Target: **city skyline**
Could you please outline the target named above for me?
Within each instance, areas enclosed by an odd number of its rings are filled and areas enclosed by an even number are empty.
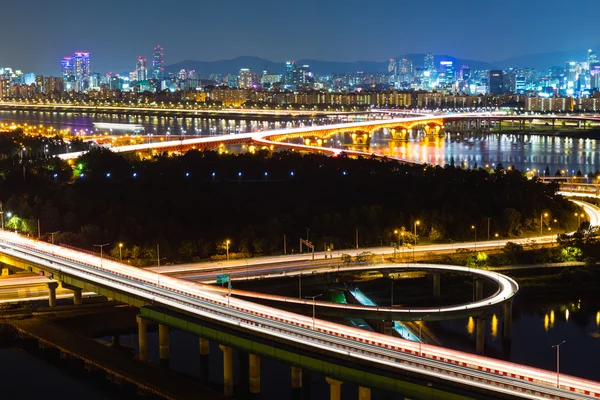
[[[185,13],[164,8],[156,1],[119,3],[109,0],[105,7],[81,10],[73,0],[66,0],[50,5],[40,1],[29,0],[22,4],[6,4],[6,15],[17,15],[25,8],[38,9],[31,15],[26,31],[20,25],[19,18],[9,18],[0,30],[7,38],[11,32],[21,32],[0,44],[1,64],[10,64],[22,70],[35,70],[47,75],[56,70],[52,60],[75,51],[88,51],[95,54],[97,71],[120,72],[132,69],[130,60],[142,55],[151,60],[151,49],[158,43],[168,50],[166,66],[185,60],[218,60],[250,55],[272,60],[305,59],[344,61],[365,60],[380,61],[403,54],[431,52],[435,54],[452,54],[457,57],[493,62],[521,55],[596,47],[593,24],[593,13],[582,13],[567,8],[559,14],[565,21],[578,20],[576,29],[549,30],[545,21],[556,16],[554,10],[539,9],[533,4],[522,4],[512,0],[503,4],[503,10],[518,9],[521,15],[535,15],[527,20],[530,35],[520,30],[499,29],[493,34],[481,34],[484,26],[496,25],[500,28],[507,22],[505,13],[490,13],[488,4],[466,4],[461,10],[443,2],[434,2],[435,13],[424,16],[419,4],[389,4],[384,11],[381,7],[363,8],[358,14],[356,4],[347,3],[345,7],[336,7],[335,18],[320,5],[310,3],[292,12],[280,11],[277,4],[269,0],[260,1],[250,8],[240,4],[241,16],[229,16],[227,21],[222,20],[223,6],[215,2],[185,4]],[[74,34],[70,24],[57,24],[56,21],[82,21],[86,27]],[[125,24],[111,25],[116,15],[136,14]],[[377,26],[377,30],[355,29],[365,23]],[[159,23],[155,22],[157,9],[161,10]],[[594,3],[587,0],[587,7],[594,8]],[[304,29],[308,20],[312,29]],[[416,16],[406,19],[407,14]]]

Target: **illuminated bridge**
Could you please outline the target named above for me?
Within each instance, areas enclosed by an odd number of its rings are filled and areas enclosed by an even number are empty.
[[[416,129],[434,135],[448,131],[466,131],[476,129],[490,128],[495,123],[500,129],[502,121],[515,121],[524,128],[527,122],[531,128],[534,121],[549,121],[553,127],[557,120],[575,121],[585,127],[587,122],[600,123],[600,116],[564,116],[542,115],[521,115],[515,116],[487,113],[462,113],[457,114],[434,115],[434,114],[397,117],[390,119],[384,119],[287,129],[281,129],[250,133],[231,134],[197,138],[187,138],[183,136],[178,139],[132,145],[113,147],[111,151],[120,152],[157,153],[212,149],[234,145],[254,145],[257,149],[264,148],[273,149],[277,147],[335,155],[343,153],[353,156],[380,156],[368,150],[374,133],[385,128],[393,140],[402,140],[409,131]],[[353,149],[342,149],[330,146],[329,138],[340,134],[350,135]],[[61,154],[62,159],[71,159],[80,156],[80,152]]]
[[[0,262],[52,276],[76,292],[91,291],[139,307],[138,332],[141,361],[147,358],[146,327],[149,321],[159,323],[160,359],[168,358],[168,328],[191,332],[201,337],[199,349],[206,349],[206,339],[218,341],[223,352],[225,393],[232,394],[233,374],[232,352],[234,347],[250,352],[250,390],[255,393],[260,391],[260,356],[271,357],[292,365],[292,385],[298,384],[303,368],[326,374],[332,400],[340,400],[340,386],[344,381],[359,384],[359,399],[370,399],[370,390],[374,388],[403,393],[416,398],[425,393],[417,381],[425,385],[428,396],[440,396],[439,390],[445,388],[462,393],[479,393],[487,398],[568,399],[583,399],[600,398],[600,383],[564,375],[558,381],[556,373],[434,346],[409,341],[280,310],[231,296],[212,287],[170,277],[115,262],[85,253],[26,238],[3,230],[0,234]],[[52,305],[52,291],[56,289],[57,282],[50,282]],[[403,381],[401,377],[410,377],[410,381]]]

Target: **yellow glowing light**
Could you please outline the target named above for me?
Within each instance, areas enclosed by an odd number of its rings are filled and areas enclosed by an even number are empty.
[[[472,335],[474,333],[475,327],[475,323],[473,317],[469,317],[468,323],[466,329],[467,327],[467,330],[468,334]]]
[[[550,314],[550,322],[552,328],[554,326],[555,318],[555,314],[553,309]]]
[[[567,308],[565,311],[565,318],[568,323],[569,317],[569,311]]]
[[[548,314],[545,314],[544,319],[544,328],[547,333],[549,329],[549,319]]]
[[[498,319],[496,315],[495,314],[492,316],[491,325],[491,334],[493,339],[495,339],[497,338],[498,330]]]

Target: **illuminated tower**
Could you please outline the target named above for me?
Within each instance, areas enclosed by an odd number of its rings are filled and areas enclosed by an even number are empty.
[[[73,61],[72,57],[64,57],[61,61],[61,67],[62,75],[66,80],[74,78],[75,73],[74,72]]]
[[[140,56],[139,56],[137,60],[136,69],[136,80],[139,81],[144,81],[148,79],[146,63],[147,59]]]
[[[164,76],[164,49],[158,44],[154,49],[153,55],[152,68],[152,74],[154,79],[161,80]]]
[[[79,84],[79,89],[82,90],[89,88],[89,82],[91,69],[90,60],[90,53],[86,52],[78,52],[74,54],[72,59],[75,79]]]

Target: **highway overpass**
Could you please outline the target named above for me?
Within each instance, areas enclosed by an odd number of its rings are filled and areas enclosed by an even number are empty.
[[[202,285],[139,269],[77,251],[33,240],[8,232],[0,232],[0,250],[4,262],[18,261],[23,266],[36,266],[52,274],[53,278],[82,289],[96,292],[143,308],[149,304],[222,325],[234,330],[267,338],[271,341],[300,349],[309,349],[312,354],[326,354],[328,358],[351,364],[356,368],[370,368],[384,373],[397,372],[464,387],[490,394],[533,399],[552,397],[556,399],[581,399],[600,398],[600,383],[561,374],[557,388],[556,373],[452,350],[373,333],[264,306],[228,295]],[[168,327],[164,326],[158,330],[161,352],[164,347],[164,331],[168,332]],[[332,377],[331,386],[343,378],[352,379],[349,375]],[[302,356],[296,361],[302,366]],[[225,347],[224,354],[232,354]],[[140,343],[142,349],[147,345]],[[145,332],[139,339],[145,338]]]

